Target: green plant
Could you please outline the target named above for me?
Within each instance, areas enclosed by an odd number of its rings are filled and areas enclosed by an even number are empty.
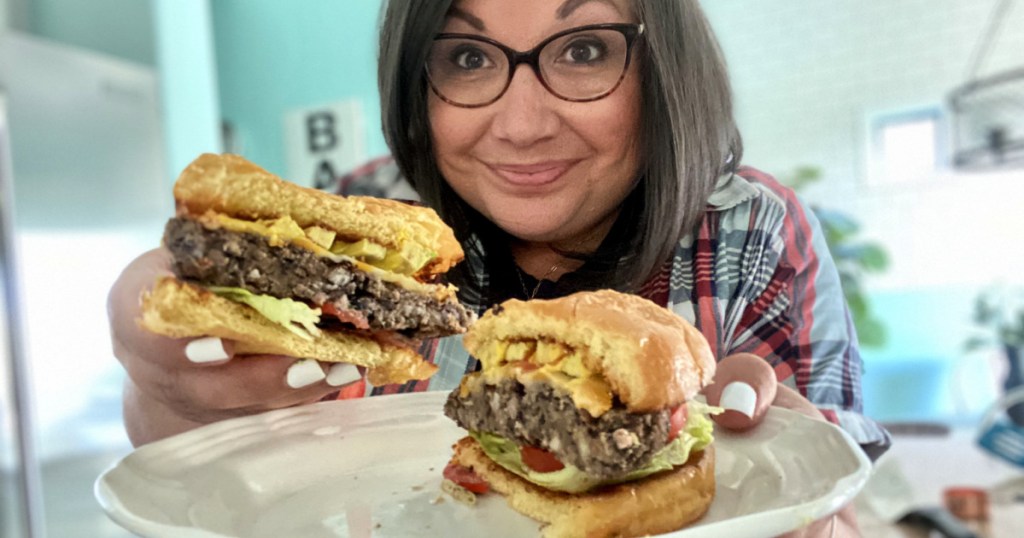
[[[994,346],[1024,348],[1024,288],[1012,288],[1005,286],[993,286],[979,294],[975,300],[973,318],[981,333],[974,335],[966,342],[967,351]]]
[[[886,341],[886,327],[873,312],[863,282],[866,274],[883,272],[889,265],[887,253],[879,244],[859,238],[860,226],[856,220],[843,212],[824,208],[811,203],[811,209],[819,220],[839,274],[843,291],[851,312],[860,344],[866,347],[882,347]],[[821,179],[822,173],[818,167],[804,166],[797,169],[785,182],[797,192]]]

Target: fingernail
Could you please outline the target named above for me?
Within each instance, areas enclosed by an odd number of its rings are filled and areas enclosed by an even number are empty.
[[[328,385],[336,387],[345,385],[359,380],[361,376],[356,366],[348,363],[334,363],[328,370],[326,380]]]
[[[224,360],[229,358],[221,339],[217,337],[204,337],[192,341],[187,344],[185,350],[185,354],[188,359],[195,363],[204,363]]]
[[[725,409],[729,410],[733,410],[743,414],[748,417],[752,417],[756,403],[756,392],[752,386],[742,381],[734,381],[725,386],[722,392],[719,405]]]
[[[292,364],[288,369],[286,379],[288,385],[292,388],[297,389],[307,386],[325,379],[326,375],[318,362],[310,359],[299,359]]]

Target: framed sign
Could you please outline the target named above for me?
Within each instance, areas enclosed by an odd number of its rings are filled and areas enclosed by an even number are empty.
[[[362,105],[358,100],[352,99],[286,112],[284,120],[284,136],[288,168],[286,177],[291,181],[306,186],[322,189],[335,184],[337,178],[366,161],[366,137]]]

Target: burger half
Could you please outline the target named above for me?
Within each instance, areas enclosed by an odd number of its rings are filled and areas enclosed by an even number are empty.
[[[645,299],[612,291],[582,292],[556,300],[508,301],[487,311],[463,338],[468,351],[482,362],[480,371],[466,375],[446,402],[445,413],[470,433],[454,445],[454,455],[444,473],[446,478],[477,494],[492,489],[503,495],[513,509],[547,524],[543,534],[548,537],[587,536],[635,536],[676,530],[704,515],[715,492],[710,408],[692,399],[712,379],[716,363],[702,334],[676,314]]]
[[[417,340],[464,332],[475,317],[456,300],[454,287],[439,283],[443,274],[464,256],[452,232],[431,209],[376,198],[337,196],[289,183],[236,155],[203,154],[184,170],[174,186],[177,214],[166,225],[163,243],[173,256],[173,277],[163,277],[144,297],[140,325],[153,332],[173,337],[215,336],[235,340],[237,353],[279,354],[331,362],[346,362],[368,367],[368,380],[375,385],[427,378],[437,369],[413,351]]]

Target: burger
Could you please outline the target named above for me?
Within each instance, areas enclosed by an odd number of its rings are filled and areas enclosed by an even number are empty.
[[[172,338],[215,336],[235,341],[236,353],[276,354],[366,366],[371,384],[397,383],[428,378],[437,369],[414,351],[419,339],[463,333],[475,317],[457,301],[454,287],[440,282],[445,272],[464,257],[453,233],[431,209],[385,199],[334,195],[289,183],[236,155],[203,154],[184,170],[173,187],[177,213],[166,225],[162,243],[171,252],[173,276],[162,277],[142,299],[141,327]]]
[[[544,537],[595,536],[636,536],[676,530],[701,517],[713,499],[715,488],[711,408],[692,398],[714,377],[715,360],[705,339],[695,328],[674,313],[640,297],[609,291],[583,292],[552,300],[508,301],[487,311],[464,337],[465,348],[480,361],[481,370],[466,375],[445,402],[445,414],[469,433],[454,445],[454,454],[445,470],[446,486],[454,483],[471,492],[482,493],[493,490],[504,496],[512,508],[545,524]]]

